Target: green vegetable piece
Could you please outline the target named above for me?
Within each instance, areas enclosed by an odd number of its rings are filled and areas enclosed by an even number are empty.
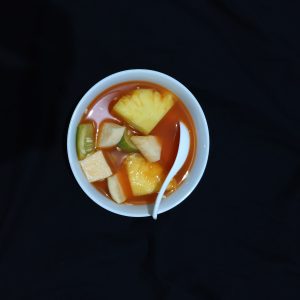
[[[83,123],[85,124],[80,124],[77,128],[76,145],[77,149],[77,153],[79,160],[83,160],[88,154],[94,151],[95,144],[94,129],[93,124],[91,123]]]
[[[120,141],[117,146],[122,150],[125,152],[130,153],[139,151],[138,150],[137,148],[130,139],[132,135],[132,134],[127,128],[124,133]]]

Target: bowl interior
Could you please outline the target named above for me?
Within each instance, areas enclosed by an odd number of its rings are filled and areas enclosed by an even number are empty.
[[[193,119],[196,130],[196,135],[197,142],[195,159],[192,167],[187,177],[179,188],[165,199],[160,206],[159,213],[162,213],[174,207],[184,200],[194,189],[199,182],[205,169],[208,157],[209,147],[209,136],[207,124],[204,114],[197,100],[188,89],[175,79],[165,74],[150,70],[139,69],[124,71],[113,74],[96,83],[82,98],[75,109],[70,122],[68,131],[67,144],[68,157],[72,171],[78,183],[86,194],[95,202],[102,207],[110,211],[121,215],[133,217],[141,217],[150,216],[153,208],[153,204],[147,205],[134,205],[118,204],[107,198],[94,188],[88,181],[82,171],[77,158],[76,147],[76,131],[82,115],[89,104],[95,97],[108,88],[119,83],[131,81],[147,81],[155,83],[165,87],[177,95],[184,103],[188,109]]]

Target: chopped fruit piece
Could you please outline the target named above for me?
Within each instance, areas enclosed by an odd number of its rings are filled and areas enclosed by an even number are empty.
[[[125,129],[125,127],[118,125],[114,123],[105,122],[102,126],[99,138],[98,146],[101,147],[111,147],[117,145],[120,141],[124,133]]]
[[[177,187],[178,183],[177,185],[177,180],[174,178],[172,178],[168,186],[167,187],[166,191],[168,192],[170,191],[174,191]]]
[[[112,198],[115,202],[120,203],[124,202],[126,199],[126,197],[119,179],[117,174],[115,174],[107,179],[109,192]]]
[[[122,165],[123,160],[126,158],[127,154],[117,148],[114,148],[109,151],[106,151],[106,158],[110,165],[112,169],[113,174],[114,173],[119,170]]]
[[[111,169],[107,163],[105,158],[101,150],[98,151],[85,158],[84,160],[80,161],[81,166],[89,182],[93,182],[104,179],[112,175]]]
[[[132,134],[129,130],[125,130],[125,131],[121,140],[118,144],[118,147],[125,152],[129,153],[133,152],[137,152],[138,149],[137,148],[134,144],[134,143],[131,142],[130,138],[132,135]]]
[[[92,123],[83,123],[85,124],[80,124],[77,128],[76,145],[78,158],[81,160],[85,158],[86,156],[94,150],[95,143],[94,136],[94,128]]]
[[[125,164],[129,180],[132,192],[134,196],[139,196],[151,194],[158,191],[161,185],[164,178],[164,174],[162,166],[158,163],[153,163],[149,162],[140,155],[136,153],[137,154],[132,154],[127,157],[125,161]]]
[[[132,126],[132,127],[145,134],[149,134],[165,115],[171,108],[174,103],[174,98],[171,93],[167,93],[163,95],[159,92],[155,90],[151,89],[137,89],[132,92],[132,94],[126,95],[120,98],[113,108],[113,111],[121,117]]]
[[[152,136],[148,135],[150,136],[133,136],[131,137],[131,141],[135,144],[138,149],[148,161],[153,162],[159,161],[160,160],[161,152],[161,144],[156,136]]]

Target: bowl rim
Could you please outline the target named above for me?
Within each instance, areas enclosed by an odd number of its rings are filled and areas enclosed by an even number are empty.
[[[98,191],[88,181],[83,179],[83,172],[80,167],[78,168],[79,165],[77,155],[74,155],[74,149],[76,151],[76,145],[74,142],[74,133],[76,138],[76,134],[78,113],[81,119],[82,114],[81,110],[84,105],[85,109],[94,99],[94,94],[98,95],[110,87],[125,82],[129,82],[134,80],[121,80],[95,93],[101,85],[103,85],[115,77],[121,77],[127,75],[141,74],[163,78],[176,86],[188,95],[200,116],[203,125],[205,144],[206,146],[202,157],[203,161],[199,174],[197,174],[197,178],[192,181],[187,191],[176,200],[172,202],[168,200],[167,206],[161,206],[158,213],[160,214],[173,208],[185,200],[193,191],[199,183],[203,175],[206,168],[209,154],[210,140],[209,131],[205,115],[198,101],[188,88],[174,78],[164,73],[148,69],[129,69],[114,73],[105,77],[94,84],[81,98],[77,104],[73,112],[69,123],[67,137],[67,153],[70,166],[73,174],[77,182],[86,195],[97,204],[108,211],[124,216],[131,217],[147,217],[151,215],[153,204],[135,205],[125,205],[130,206],[144,206],[148,207],[147,212],[141,213],[124,211],[124,204],[117,204],[117,206],[107,203],[106,201],[114,202]],[[192,116],[196,131],[198,130],[195,120],[192,115],[191,111],[187,108]],[[196,155],[198,155],[198,141],[197,139],[196,151]],[[191,170],[194,168],[196,161],[195,157]],[[185,100],[180,98],[186,106]],[[152,83],[157,83],[154,78]],[[189,176],[188,178],[184,181],[189,181]],[[167,198],[171,198],[172,194]],[[174,92],[169,87],[168,89]],[[147,80],[146,81],[151,82],[151,80]],[[176,190],[174,194],[178,191]]]

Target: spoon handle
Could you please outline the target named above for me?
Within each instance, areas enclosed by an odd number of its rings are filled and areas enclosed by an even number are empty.
[[[172,173],[174,172],[170,172],[166,178],[157,196],[154,207],[153,211],[153,215],[152,216],[155,221],[157,219],[158,209],[165,191],[167,188],[171,180],[175,174]]]
[[[188,130],[186,126],[181,122],[180,123],[180,137],[178,151],[175,161],[172,167],[161,188],[158,194],[155,202],[153,211],[152,215],[153,219],[157,220],[158,209],[160,204],[162,200],[163,195],[169,184],[172,178],[173,178],[183,165],[188,155],[190,144],[190,138]]]

